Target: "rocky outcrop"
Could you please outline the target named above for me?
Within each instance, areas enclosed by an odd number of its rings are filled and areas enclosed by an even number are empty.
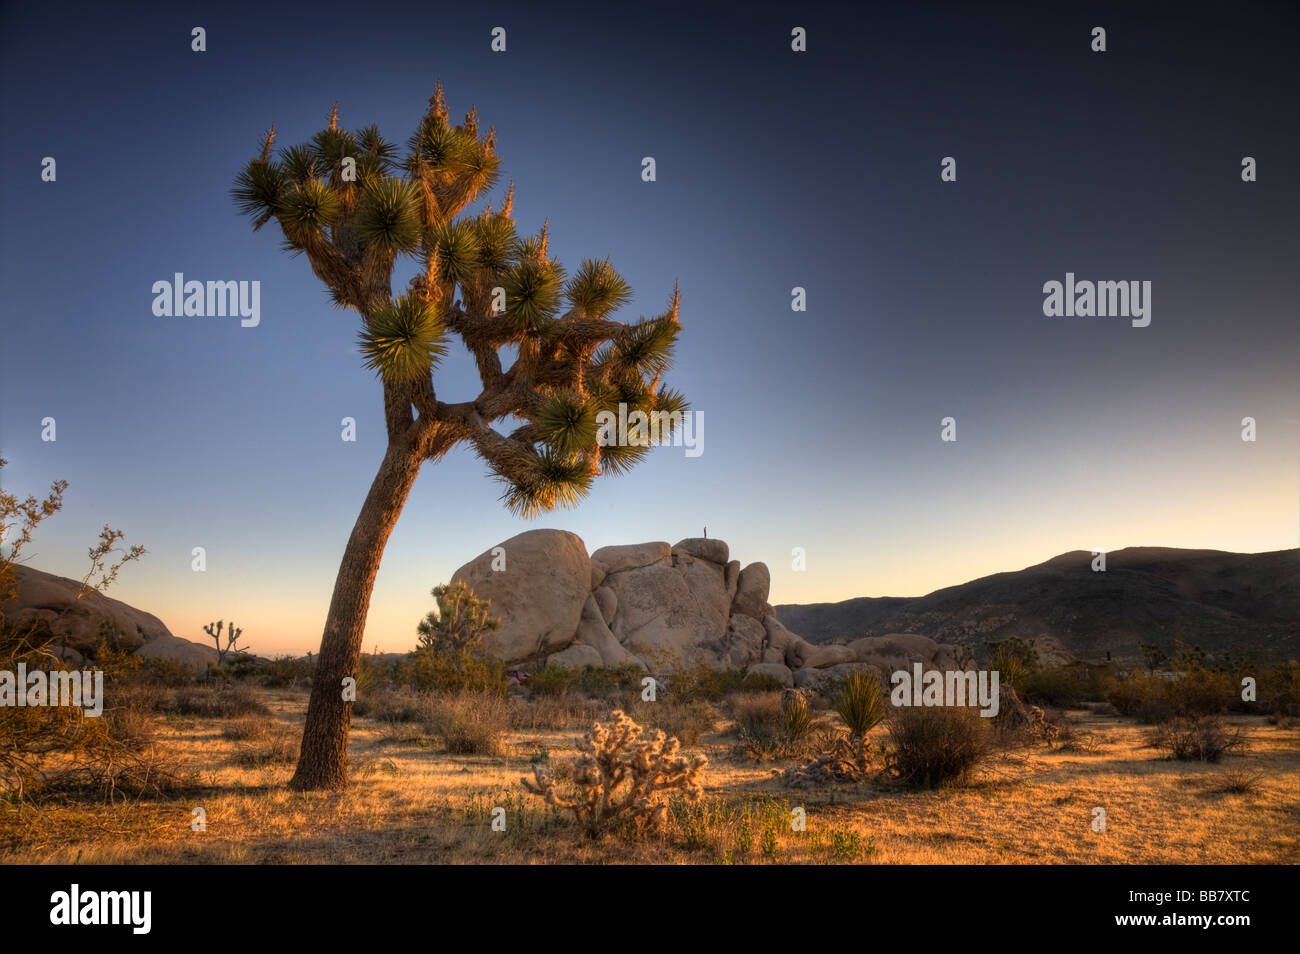
[[[213,647],[173,635],[158,617],[92,590],[80,596],[81,583],[25,566],[15,566],[17,597],[5,607],[6,623],[20,627],[30,626],[36,640],[49,640],[48,650],[72,665],[93,664],[94,653],[102,643],[113,649],[145,658],[177,660],[198,672],[217,662],[218,654]]]
[[[159,618],[119,601],[93,591],[79,597],[81,583],[25,566],[15,566],[18,598],[4,609],[9,624],[32,626],[36,637],[49,637],[58,647],[74,651],[83,657],[91,656],[102,641],[120,651],[133,652],[151,640],[173,636]]]
[[[854,669],[870,665],[887,673],[919,661],[931,667],[949,659],[944,647],[927,637],[894,635],[848,644],[812,645],[783,625],[769,604],[770,572],[761,561],[742,566],[724,541],[704,538],[603,547],[588,556],[580,538],[558,530],[532,530],[503,542],[456,571],[452,580],[467,582],[503,621],[499,630],[485,637],[485,647],[509,665],[639,666],[661,674],[701,665],[722,669],[738,669],[771,678],[786,686],[809,685],[818,688]]]

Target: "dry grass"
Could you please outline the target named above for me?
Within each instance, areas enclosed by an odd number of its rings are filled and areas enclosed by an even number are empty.
[[[571,818],[524,796],[518,778],[530,774],[530,760],[569,758],[583,727],[565,728],[565,718],[536,720],[555,728],[510,729],[496,755],[453,755],[418,731],[410,744],[392,740],[393,724],[359,717],[351,740],[355,783],[347,793],[292,793],[285,788],[293,763],[271,759],[253,765],[240,753],[278,735],[295,736],[307,702],[302,690],[260,691],[272,714],[260,723],[174,715],[158,722],[157,739],[173,760],[199,772],[197,785],[178,798],[140,798],[127,803],[0,804],[0,861],[7,863],[770,863],[1037,863],[1180,864],[1295,863],[1300,860],[1300,730],[1268,726],[1263,716],[1228,717],[1250,740],[1248,755],[1228,755],[1221,766],[1163,760],[1144,744],[1147,730],[1107,715],[1073,712],[1080,732],[1096,743],[1087,756],[1042,747],[997,755],[964,786],[917,792],[903,792],[877,782],[794,791],[781,786],[770,762],[756,764],[730,756],[735,739],[725,721],[686,750],[709,755],[704,797],[698,805],[674,804],[667,835],[655,839],[587,841]],[[1095,834],[1089,827],[1094,806],[1106,808],[1107,831]],[[191,810],[200,805],[207,811],[207,831],[190,831]],[[491,831],[493,808],[506,808],[507,831]],[[806,809],[806,832],[791,831],[792,809]],[[886,737],[882,726],[871,734],[877,743]]]

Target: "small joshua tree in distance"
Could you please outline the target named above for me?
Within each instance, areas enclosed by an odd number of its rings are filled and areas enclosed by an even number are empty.
[[[248,647],[241,647],[236,644],[242,635],[242,628],[237,629],[232,620],[226,638],[226,644],[224,648],[221,643],[221,639],[224,621],[204,625],[204,629],[214,641],[218,655],[218,663],[220,667],[228,653],[246,653],[250,651]]]

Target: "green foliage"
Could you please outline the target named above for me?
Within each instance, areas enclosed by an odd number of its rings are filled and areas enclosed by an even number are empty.
[[[1100,701],[1106,698],[1109,677],[1106,669],[1084,664],[1037,669],[1025,678],[1022,694],[1027,702],[1061,708],[1079,706],[1086,701]]]
[[[980,716],[977,708],[966,706],[910,706],[895,708],[889,717],[890,745],[886,755],[887,770],[902,784],[913,787],[930,788],[963,781],[991,752],[989,721]]]
[[[417,626],[420,647],[434,653],[461,654],[477,647],[485,635],[500,628],[501,620],[490,615],[491,601],[479,599],[468,585],[462,582],[437,585],[431,592],[437,603],[438,613],[430,612]]]
[[[1146,722],[1162,722],[1173,716],[1194,717],[1221,713],[1240,696],[1229,674],[1209,670],[1198,665],[1168,678],[1137,672],[1111,682],[1106,698],[1120,715],[1135,716]]]
[[[845,679],[835,704],[835,709],[847,726],[851,735],[859,738],[864,737],[885,718],[886,708],[878,681],[870,674],[860,671],[853,671]]]
[[[386,380],[395,383],[408,383],[416,381],[427,375],[447,351],[446,332],[431,304],[409,295],[378,306],[373,312],[359,336],[359,347],[367,368],[375,371]]]
[[[364,196],[358,209],[355,226],[358,238],[365,246],[383,254],[394,255],[413,251],[418,245],[420,238],[419,197],[412,183],[401,179],[375,178],[366,184]]]
[[[564,695],[572,691],[581,681],[581,672],[570,667],[547,665],[531,673],[527,686],[531,695],[539,697]]]
[[[584,258],[580,267],[565,287],[565,296],[573,307],[580,309],[586,317],[598,318],[629,303],[632,297],[631,287],[618,273],[607,258],[600,260]]]
[[[466,651],[455,653],[439,653],[418,649],[397,664],[394,679],[397,684],[417,689],[444,692],[462,691],[504,696],[507,690],[503,663],[496,659]]]
[[[988,669],[1000,672],[1000,682],[1018,691],[1023,688],[1029,676],[1038,666],[1038,655],[1036,649],[1021,637],[1012,636],[1001,640],[985,642],[985,648],[989,656]]]

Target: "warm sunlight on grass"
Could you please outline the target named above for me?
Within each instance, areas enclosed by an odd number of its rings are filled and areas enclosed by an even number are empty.
[[[177,799],[6,806],[0,820],[0,860],[9,863],[543,863],[554,862],[811,863],[1295,863],[1300,854],[1300,729],[1269,725],[1260,717],[1233,717],[1228,722],[1247,731],[1250,749],[1214,765],[1165,761],[1145,745],[1146,729],[1113,717],[1072,711],[1077,730],[1094,741],[1079,752],[1050,751],[1041,746],[1001,753],[966,786],[908,793],[878,783],[791,790],[774,778],[774,768],[790,764],[741,759],[726,724],[691,748],[709,755],[702,803],[675,806],[668,831],[661,837],[592,842],[582,837],[572,820],[524,794],[518,782],[536,759],[562,760],[573,753],[580,729],[511,731],[501,757],[447,755],[443,742],[415,724],[358,719],[353,734],[354,789],[344,794],[295,794],[286,789],[305,701],[303,693],[262,691],[274,715],[267,721],[170,716],[161,721],[160,741],[174,758],[199,774],[191,793]],[[807,810],[807,832],[791,831],[791,810],[800,805]],[[192,809],[205,808],[207,831],[191,831]],[[506,832],[491,830],[493,808],[506,808]],[[1106,809],[1106,832],[1091,831],[1094,807]]]

